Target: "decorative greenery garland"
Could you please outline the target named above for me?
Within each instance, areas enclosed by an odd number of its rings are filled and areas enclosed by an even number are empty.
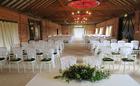
[[[76,80],[80,81],[84,80],[93,82],[94,81],[98,81],[104,79],[109,78],[110,74],[110,72],[108,71],[106,71],[102,69],[98,69],[95,67],[92,68],[92,67],[84,65],[74,65],[72,66],[68,69],[63,72],[62,75],[53,77],[56,79],[60,78],[64,79],[68,82],[71,80]]]

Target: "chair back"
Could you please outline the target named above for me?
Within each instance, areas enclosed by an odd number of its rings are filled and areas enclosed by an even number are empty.
[[[63,70],[64,70],[75,64],[76,64],[77,60],[75,57],[71,56],[68,56],[60,58],[61,68]]]
[[[132,54],[132,49],[129,47],[121,47],[120,50],[120,54],[123,56],[127,57],[127,56]]]
[[[23,58],[23,52],[21,48],[20,47],[16,47],[12,49],[13,53],[16,57],[14,58]]]
[[[118,43],[111,43],[111,51],[117,53],[119,52],[119,48]]]
[[[6,58],[6,57],[8,53],[7,48],[5,47],[0,47],[0,58]]]
[[[131,42],[133,46],[133,49],[139,49],[139,41],[137,40],[134,40],[132,41]]]

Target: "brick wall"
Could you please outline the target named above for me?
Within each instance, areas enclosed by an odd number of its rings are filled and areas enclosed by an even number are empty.
[[[57,35],[57,28],[58,30],[58,35],[61,35],[61,25],[57,24],[47,20],[42,20],[42,25],[43,31],[42,32],[43,36],[43,40],[47,40],[48,36],[52,36]]]
[[[20,37],[20,41],[25,42],[23,41],[28,41],[28,33],[27,29],[28,23],[27,22],[28,16],[15,12],[7,9],[5,8],[1,8],[0,6],[0,19],[12,21],[14,21],[18,22],[19,28],[19,37],[20,35],[19,39]]]
[[[135,23],[135,30],[134,39],[139,40],[140,42],[140,11],[136,11],[135,14],[135,19],[134,17]]]

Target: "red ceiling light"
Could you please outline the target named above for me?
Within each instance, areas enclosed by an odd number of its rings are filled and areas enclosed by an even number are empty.
[[[100,3],[99,1],[95,0],[76,0],[72,1],[67,5],[74,8],[81,9],[93,8],[97,7]]]

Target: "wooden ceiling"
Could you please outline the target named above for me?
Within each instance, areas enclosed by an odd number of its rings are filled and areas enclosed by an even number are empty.
[[[21,12],[25,13],[29,15],[36,16],[38,16],[42,18],[46,18],[54,22],[61,24],[73,24],[74,21],[72,15],[70,14],[74,11],[76,11],[79,9],[75,9],[67,6],[67,4],[72,0],[0,0],[0,6],[4,7]],[[82,11],[85,11],[87,10],[93,13],[92,14],[88,19],[88,23],[86,24],[93,24],[98,23],[111,18],[118,16],[124,15],[126,13],[130,13],[140,9],[140,0],[97,0],[101,3],[98,7],[91,9],[86,9]]]

